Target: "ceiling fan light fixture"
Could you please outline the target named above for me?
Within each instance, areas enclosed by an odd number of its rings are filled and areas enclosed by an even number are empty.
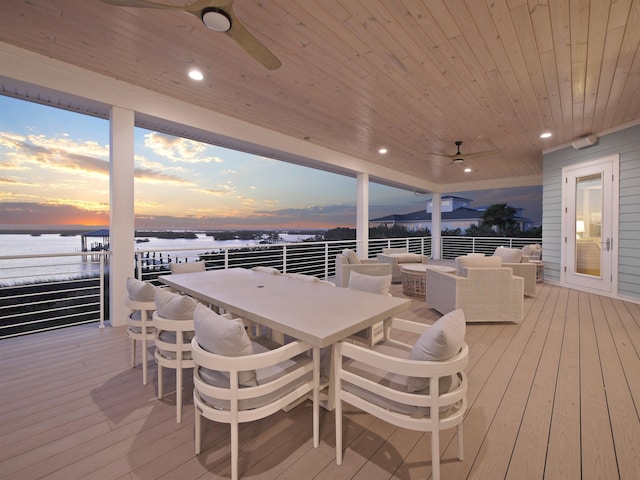
[[[214,31],[223,33],[229,31],[232,25],[231,17],[224,11],[215,7],[206,7],[201,14],[201,18],[206,27]]]
[[[453,164],[460,164],[464,163],[464,159],[462,158],[454,158],[452,161]]]

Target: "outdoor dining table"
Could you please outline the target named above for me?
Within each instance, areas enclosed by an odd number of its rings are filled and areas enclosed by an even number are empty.
[[[386,320],[408,308],[411,304],[410,300],[326,285],[318,282],[310,282],[281,275],[276,275],[239,268],[160,276],[159,281],[207,304],[223,308],[250,321],[308,343],[314,347],[314,354],[320,355],[319,349],[327,347],[377,323]],[[333,408],[331,397],[328,407]]]

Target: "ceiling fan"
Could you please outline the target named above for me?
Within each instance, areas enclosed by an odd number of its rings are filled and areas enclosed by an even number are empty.
[[[465,160],[487,156],[495,154],[500,152],[500,150],[492,150],[472,153],[463,155],[460,151],[460,148],[463,142],[461,141],[456,141],[454,142],[457,147],[457,152],[452,155],[447,154],[429,153],[431,155],[448,158],[452,160],[451,164],[464,164]]]
[[[225,33],[235,41],[256,60],[269,70],[274,70],[280,67],[281,63],[275,55],[251,33],[244,26],[233,13],[232,7],[234,0],[197,0],[190,4],[184,6],[163,4],[145,0],[100,0],[104,3],[115,6],[141,8],[150,8],[182,11],[197,17],[202,21],[207,28],[217,32]]]

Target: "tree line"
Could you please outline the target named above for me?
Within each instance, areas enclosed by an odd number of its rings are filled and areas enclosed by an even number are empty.
[[[542,234],[542,227],[533,227],[524,231],[520,227],[515,218],[517,210],[504,203],[497,203],[488,207],[484,213],[480,225],[472,225],[464,231],[460,228],[452,229],[445,229],[440,232],[444,236],[461,236],[484,237],[498,236],[503,237],[527,237],[540,238]],[[395,224],[390,226],[378,226],[369,228],[369,238],[391,238],[412,237],[431,236],[430,229],[409,230],[404,226]],[[356,240],[356,230],[351,228],[339,227],[327,231],[324,236],[326,241],[351,240]]]

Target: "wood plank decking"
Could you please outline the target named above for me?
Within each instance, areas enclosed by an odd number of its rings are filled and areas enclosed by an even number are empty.
[[[442,479],[640,479],[640,305],[619,301],[541,283],[536,299],[525,298],[526,317],[521,325],[477,324],[468,326],[467,341],[470,346],[468,413],[464,423],[465,461],[457,461],[453,431],[442,434]],[[0,479],[189,479],[230,478],[228,426],[206,422],[202,456],[194,457],[192,404],[189,379],[184,396],[186,404],[182,424],[175,424],[175,395],[169,394],[162,402],[156,398],[156,368],[150,368],[150,383],[143,387],[141,368],[129,369],[129,343],[123,327],[100,330],[94,324],[0,341],[1,379],[0,426]],[[427,479],[431,476],[429,436],[396,428],[351,408],[345,423],[345,453],[343,466],[335,465],[333,412],[321,411],[321,447],[312,448],[311,406],[307,401],[287,413],[281,412],[267,419],[242,426],[240,464],[242,479]],[[440,316],[417,298],[403,317],[430,323]],[[167,372],[166,386],[174,385],[173,372]],[[394,295],[401,296],[401,287],[393,286]]]

